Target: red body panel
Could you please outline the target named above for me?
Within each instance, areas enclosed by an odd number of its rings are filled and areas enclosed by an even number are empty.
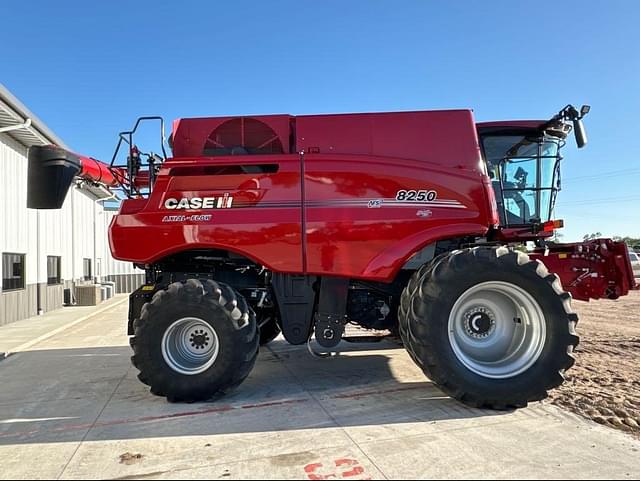
[[[301,174],[299,157],[295,155],[247,157],[243,164],[278,163],[279,169],[277,173],[259,175],[251,174],[223,175],[176,175],[182,168],[189,174],[192,167],[237,164],[238,158],[207,159],[205,163],[202,159],[168,160],[159,173],[152,195],[147,201],[133,200],[124,201],[120,214],[114,218],[109,235],[111,248],[115,258],[144,264],[154,262],[164,257],[187,249],[210,248],[223,249],[244,255],[276,271],[302,272],[301,207]],[[225,193],[233,193],[236,206],[246,200],[247,206],[227,209],[171,211],[163,207],[168,198],[221,196]],[[212,215],[209,221],[166,222],[168,216]]]
[[[389,281],[415,251],[436,240],[466,235],[483,235],[487,233],[489,214],[483,192],[481,175],[475,171],[442,168],[420,161],[366,156],[326,155],[305,155],[305,204],[307,243],[306,267],[308,273],[328,275],[342,275]],[[396,193],[401,190],[422,190],[426,189],[438,191],[438,197],[433,203],[396,202]],[[368,208],[369,200],[382,200],[381,207]]]
[[[489,184],[483,166],[473,117],[470,111],[386,113],[296,117],[284,116],[256,117],[258,121],[269,126],[284,153],[277,155],[240,155],[217,157],[202,156],[206,148],[228,147],[229,134],[221,127],[234,120],[236,127],[252,126],[254,134],[246,132],[237,138],[240,145],[259,149],[272,139],[261,130],[260,123],[228,119],[185,119],[174,123],[173,146],[176,157],[164,163],[148,202],[125,201],[110,230],[110,244],[115,258],[143,264],[153,263],[172,253],[195,248],[224,249],[244,255],[274,271],[321,274],[390,281],[410,256],[434,240],[467,235],[484,235],[496,220],[485,188]],[[167,210],[181,199],[208,198],[217,204],[227,194],[234,199],[230,208],[223,208]],[[437,196],[422,201],[396,201],[398,191],[434,191]],[[236,166],[247,166],[245,174]]]

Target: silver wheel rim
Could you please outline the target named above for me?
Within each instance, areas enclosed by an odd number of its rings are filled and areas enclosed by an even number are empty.
[[[465,291],[453,306],[448,323],[450,345],[459,361],[468,369],[481,376],[494,379],[504,379],[514,377],[526,371],[539,359],[546,341],[546,325],[544,315],[539,305],[531,295],[516,285],[506,282],[492,281],[479,284]]]
[[[185,375],[196,375],[206,371],[214,364],[219,353],[219,340],[216,332],[208,323],[201,319],[193,317],[186,317],[176,321],[166,330],[162,340],[162,354],[166,363],[172,370]]]

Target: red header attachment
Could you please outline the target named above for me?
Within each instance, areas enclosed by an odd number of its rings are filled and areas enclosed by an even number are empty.
[[[569,292],[574,299],[581,300],[598,299],[602,298],[615,299],[628,294],[629,290],[636,288],[633,272],[626,244],[608,239],[598,239],[582,243],[558,244],[549,244],[545,247],[530,253],[530,257],[542,261],[550,271],[560,276],[563,288]]]

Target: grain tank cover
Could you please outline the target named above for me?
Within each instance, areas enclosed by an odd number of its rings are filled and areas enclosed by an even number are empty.
[[[421,160],[449,167],[460,167],[475,170],[480,169],[481,157],[476,128],[472,110],[449,110],[441,111],[341,114],[298,116],[281,115],[182,119],[175,121],[172,138],[174,157],[205,157],[230,155],[277,154],[292,154],[303,152],[310,154],[347,154]]]
[[[445,166],[478,169],[481,164],[481,157],[473,113],[469,110],[449,110],[447,111],[429,111],[301,116],[296,118],[296,129],[297,149],[304,152],[327,154],[353,154],[418,160],[431,162]]]

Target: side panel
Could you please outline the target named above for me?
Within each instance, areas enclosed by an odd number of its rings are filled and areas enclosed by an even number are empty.
[[[458,169],[437,167],[430,163],[412,160],[363,156],[327,155],[305,155],[305,206],[307,251],[306,262],[309,274],[333,275],[384,281],[390,281],[412,254],[435,240],[468,235],[485,235],[490,223],[482,183],[483,177],[480,172]]]
[[[129,204],[123,205],[121,214],[115,217],[110,230],[110,243],[115,259],[140,263],[152,263],[168,255],[187,249],[209,248],[222,249],[241,254],[278,272],[302,272],[301,211],[301,180],[300,159],[298,155],[261,156],[240,156],[166,162],[159,175],[152,196],[143,208],[135,200],[130,204],[142,210],[129,209]],[[165,201],[195,198],[216,198],[215,209],[167,209]],[[277,171],[259,172],[260,168],[246,169],[257,173],[239,173],[235,170],[223,171],[220,167],[263,165],[277,166]],[[219,209],[217,200],[227,194],[234,199],[230,203]]]

